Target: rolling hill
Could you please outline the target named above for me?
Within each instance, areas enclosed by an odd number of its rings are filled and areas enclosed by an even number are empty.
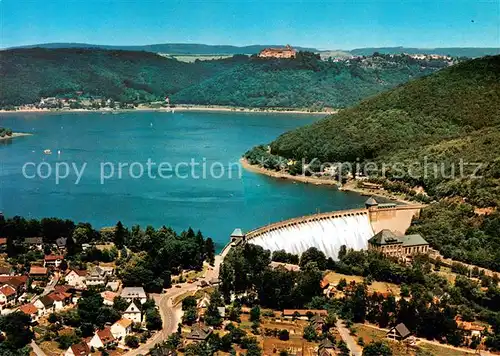
[[[222,45],[190,44],[192,43],[173,43],[142,45],[126,45],[122,46],[116,45],[105,45],[81,43],[47,43],[43,44],[38,44],[16,47],[10,49],[21,48],[45,48],[50,49],[73,48],[88,48],[114,50],[141,51],[182,55],[183,54],[214,55],[254,54],[258,53],[263,49],[269,47],[284,47],[284,45],[254,45],[244,46]],[[311,51],[315,52],[319,50],[314,48],[300,47],[294,47],[298,50],[305,51]]]
[[[468,61],[442,70],[429,76],[415,80],[363,101],[359,104],[309,126],[286,133],[271,143],[271,154],[261,145],[246,153],[248,160],[263,156],[275,170],[279,156],[299,160],[304,157],[308,162],[317,157],[322,162],[359,162],[362,169],[371,164],[370,173],[371,180],[382,184],[388,190],[403,193],[408,197],[426,201],[436,200],[421,212],[421,216],[413,222],[407,233],[419,233],[446,257],[500,271],[500,120],[500,56],[491,56]],[[291,175],[297,169],[290,170]]]
[[[33,48],[0,51],[0,106],[37,103],[41,97],[54,96],[72,97],[77,92],[83,92],[87,96],[111,98],[121,102],[147,102],[163,99],[167,94],[175,104],[198,104],[229,105],[249,107],[289,107],[298,108],[345,107],[358,102],[364,97],[376,94],[417,77],[429,74],[448,64],[444,62],[415,61],[408,57],[386,58],[378,57],[342,62],[323,61],[310,52],[299,52],[296,59],[264,59],[239,55],[223,59],[199,61],[188,63],[164,57],[152,52],[71,48],[54,49]]]
[[[484,48],[478,47],[471,47],[427,48],[396,47],[372,47],[370,48],[361,48],[350,50],[351,55],[371,55],[375,52],[386,54],[399,54],[403,53],[412,54],[434,54],[446,56],[475,58],[490,55],[496,55],[500,54],[500,48],[488,47]]]

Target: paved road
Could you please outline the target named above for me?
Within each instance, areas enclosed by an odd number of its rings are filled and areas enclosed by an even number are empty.
[[[32,341],[30,345],[34,353],[38,356],[46,356],[46,355],[35,342],[36,341]]]
[[[123,356],[131,356],[146,355],[154,345],[167,339],[170,334],[174,333],[177,329],[178,324],[181,320],[182,315],[181,304],[173,306],[173,301],[177,297],[187,292],[194,291],[198,289],[202,280],[208,283],[212,278],[218,278],[220,267],[223,257],[224,256],[216,255],[215,260],[214,267],[208,267],[204,276],[195,283],[190,284],[186,283],[177,284],[168,290],[163,294],[151,294],[151,296],[155,301],[159,309],[160,314],[162,318],[162,330],[158,332],[144,344],[138,348],[130,351]],[[179,288],[175,286],[180,286]]]
[[[346,328],[343,321],[339,319],[340,320],[337,320],[336,326],[343,340],[347,345],[352,355],[357,356],[361,356],[362,354],[362,350],[361,348],[350,334],[349,330]]]

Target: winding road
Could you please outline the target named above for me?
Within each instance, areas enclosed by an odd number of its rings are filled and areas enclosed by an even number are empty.
[[[196,282],[191,284],[187,283],[177,284],[162,294],[150,294],[158,307],[162,320],[162,329],[153,335],[147,342],[136,349],[127,352],[124,356],[136,356],[148,354],[150,349],[156,344],[167,340],[168,336],[176,331],[178,324],[181,320],[182,316],[181,304],[174,305],[173,302],[177,297],[187,292],[195,291],[201,287],[201,281],[209,282],[214,278],[218,278],[221,263],[230,248],[224,248],[221,254],[215,257],[214,267],[208,267],[205,275]]]

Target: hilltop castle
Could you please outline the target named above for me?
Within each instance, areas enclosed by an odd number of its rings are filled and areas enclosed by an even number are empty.
[[[262,58],[294,58],[296,55],[296,50],[289,45],[287,44],[285,48],[266,48],[261,51],[260,52],[258,56]]]

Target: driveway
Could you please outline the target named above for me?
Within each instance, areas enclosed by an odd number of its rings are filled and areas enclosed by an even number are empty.
[[[343,321],[343,320],[338,319],[336,325],[337,329],[344,342],[346,343],[352,355],[357,356],[361,356],[362,354],[362,350],[361,348],[350,334],[349,329],[346,328]]]

